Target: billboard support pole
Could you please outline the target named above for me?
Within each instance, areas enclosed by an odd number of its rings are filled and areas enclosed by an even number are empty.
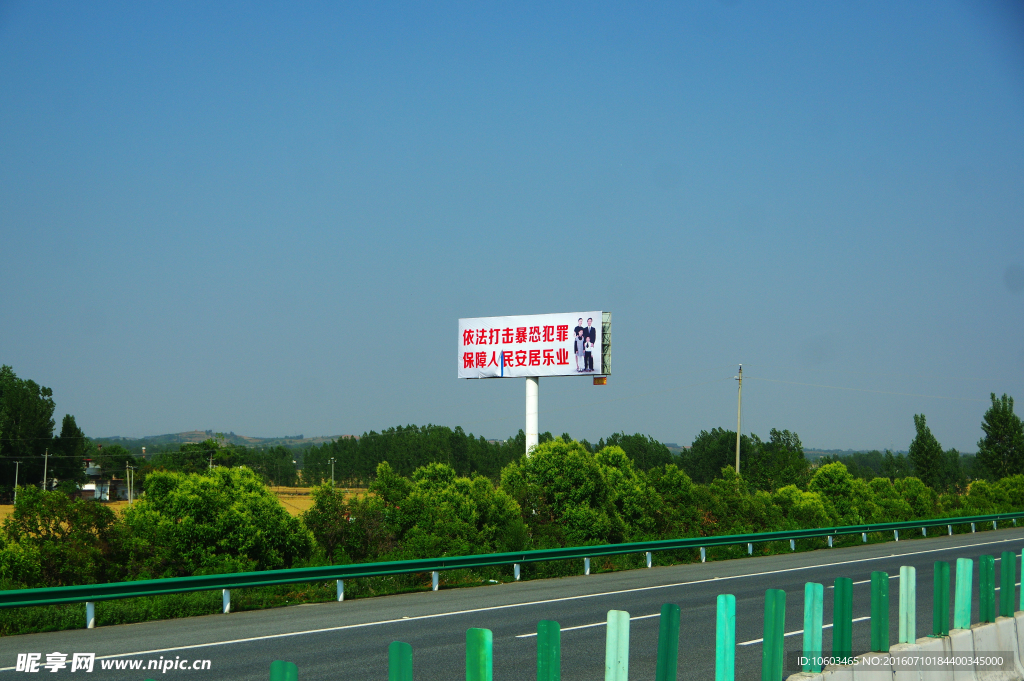
[[[526,399],[525,404],[525,422],[526,454],[529,455],[532,449],[538,444],[539,436],[538,416],[539,392],[539,377],[527,377],[525,395]]]

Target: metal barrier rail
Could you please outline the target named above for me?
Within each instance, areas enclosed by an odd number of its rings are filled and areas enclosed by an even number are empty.
[[[607,545],[572,547],[515,552],[371,563],[363,563],[136,581],[0,591],[0,608],[61,604],[169,594],[208,590],[240,588],[426,572],[578,558],[588,559],[594,557],[744,544],[751,550],[754,543],[827,537],[831,546],[831,537],[866,533],[893,532],[898,540],[898,531],[944,526],[952,533],[952,526],[970,524],[992,523],[994,529],[1000,521],[1014,521],[1024,517],[1024,512],[1011,513],[783,531],[637,542]]]

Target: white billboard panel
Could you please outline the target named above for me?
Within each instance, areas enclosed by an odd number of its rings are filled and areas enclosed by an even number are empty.
[[[484,378],[601,375],[605,373],[602,366],[604,341],[601,311],[552,314],[459,319],[458,362],[458,378]]]

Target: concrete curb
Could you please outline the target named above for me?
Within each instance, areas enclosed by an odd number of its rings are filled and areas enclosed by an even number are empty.
[[[857,656],[858,664],[826,667],[821,673],[798,673],[788,676],[788,681],[1024,681],[1024,611],[1017,611],[1013,618],[997,617],[994,623],[975,624],[969,629],[951,629],[948,637],[923,637],[912,643],[897,644],[890,647],[890,654],[933,656],[952,656],[973,657],[975,652],[992,654],[998,652],[1010,653],[1000,670],[980,671],[973,667],[960,669],[894,669],[889,664],[871,664],[868,658],[877,659],[884,656],[878,653],[869,653]]]

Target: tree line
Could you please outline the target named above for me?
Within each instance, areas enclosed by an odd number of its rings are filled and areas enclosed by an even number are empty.
[[[352,486],[365,486],[374,480],[378,465],[386,460],[397,474],[408,476],[430,463],[445,463],[460,476],[480,475],[497,481],[506,466],[521,457],[526,447],[523,430],[505,441],[495,441],[464,432],[461,427],[407,425],[303,448],[281,446],[253,447],[231,443],[219,435],[202,442],[153,447],[146,459],[116,443],[97,444],[85,436],[72,415],[65,415],[55,437],[53,390],[17,376],[9,365],[0,367],[0,499],[11,499],[16,474],[20,484],[37,484],[46,476],[48,489],[59,481],[69,491],[86,481],[84,462],[88,459],[106,475],[122,476],[126,466],[132,468],[140,490],[145,476],[160,469],[190,473],[217,466],[250,468],[268,485],[317,484],[329,480]],[[991,406],[983,416],[977,455],[964,455],[953,449],[944,450],[930,431],[924,414],[914,415],[915,434],[907,455],[875,452],[821,458],[818,465],[842,461],[854,477],[869,480],[877,476],[894,480],[914,476],[936,490],[961,489],[973,479],[997,480],[1024,471],[1024,429],[1014,411],[1013,397],[991,395]],[[724,468],[735,463],[736,432],[719,428],[700,432],[690,447],[677,455],[649,435],[615,433],[594,443],[580,440],[579,445],[593,454],[609,446],[619,447],[636,467],[644,471],[673,462],[696,483],[707,484],[721,475]],[[740,437],[741,471],[745,480],[756,489],[775,490],[781,481],[805,486],[813,470],[797,433],[772,428],[766,441],[751,432]],[[543,443],[557,439],[550,433],[543,433],[538,440]],[[560,439],[572,440],[566,432]]]

